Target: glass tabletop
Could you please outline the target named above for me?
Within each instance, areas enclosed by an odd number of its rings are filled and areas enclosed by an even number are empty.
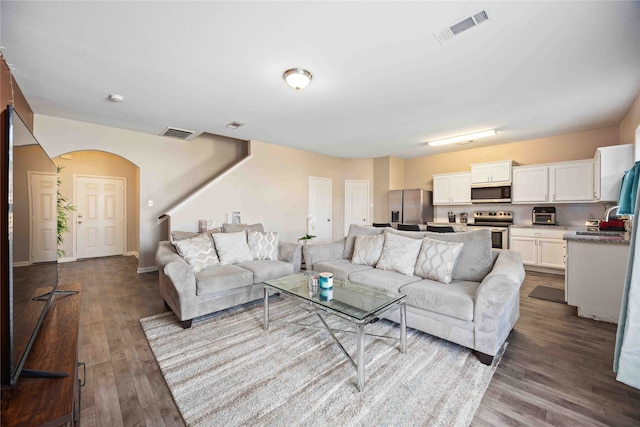
[[[364,285],[334,278],[332,292],[328,295],[324,290],[317,287],[312,287],[310,278],[318,273],[308,271],[304,273],[294,274],[271,280],[264,281],[266,285],[283,293],[296,296],[302,299],[350,317],[356,320],[363,320],[382,311],[386,308],[404,298],[406,296],[398,293],[385,291]]]

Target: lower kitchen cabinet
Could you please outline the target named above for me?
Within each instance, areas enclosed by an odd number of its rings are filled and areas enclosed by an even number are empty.
[[[565,278],[565,293],[568,304],[577,307],[579,316],[612,323],[618,323],[630,246],[627,241],[618,243],[568,240],[567,267]]]
[[[566,242],[562,239],[566,229],[522,227],[512,226],[510,229],[510,239],[509,248],[520,252],[525,267],[533,270],[538,269],[545,271],[562,274],[565,268]]]

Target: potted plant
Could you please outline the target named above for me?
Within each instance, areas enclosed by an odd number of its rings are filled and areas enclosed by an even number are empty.
[[[315,217],[313,215],[309,215],[307,218],[307,233],[298,240],[302,242],[303,245],[309,244],[307,243],[312,243],[312,241],[316,236],[312,234],[311,233],[316,230],[317,224]]]
[[[318,236],[307,234],[306,234],[298,239],[301,241],[303,245],[307,244],[308,243],[312,243],[312,239],[313,239]]]
[[[63,238],[63,234],[70,231],[68,224],[68,214],[77,209],[72,205],[70,201],[63,196],[60,191],[60,188],[62,184],[60,174],[63,168],[62,166],[57,166],[57,243],[58,248],[57,251],[58,258],[65,256],[65,251],[60,247],[64,241]]]

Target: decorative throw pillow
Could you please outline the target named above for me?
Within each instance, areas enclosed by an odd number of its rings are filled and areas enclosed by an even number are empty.
[[[389,233],[386,234],[382,251],[380,258],[375,267],[379,269],[394,271],[410,276],[414,275],[415,264],[422,245],[422,240],[410,238]]]
[[[226,265],[254,260],[247,242],[246,235],[244,231],[239,232],[227,233],[217,233],[212,236],[214,240],[215,245],[221,264]]]
[[[266,232],[248,231],[248,243],[252,256],[254,260],[278,260],[279,232]]]
[[[354,224],[350,224],[349,232],[346,238],[345,245],[343,253],[343,258],[348,259],[352,259],[355,243],[355,237],[358,235],[376,235],[384,233],[384,228],[380,228],[371,226],[362,226]]]
[[[355,243],[353,255],[351,263],[355,264],[374,266],[376,265],[381,255],[385,239],[385,235],[383,233],[378,235],[361,235],[355,236]]]
[[[262,223],[251,224],[247,225],[248,224],[241,224],[223,223],[222,229],[225,233],[245,231],[257,231],[262,232],[264,231]]]
[[[210,236],[206,234],[201,234],[194,237],[181,239],[183,240],[174,241],[173,244],[181,257],[187,262],[193,272],[196,273],[200,272],[204,268],[220,264],[217,254]]]
[[[460,243],[444,242],[424,237],[422,246],[416,262],[415,271],[415,275],[447,284],[451,283],[452,279],[452,275],[456,262],[464,244]]]

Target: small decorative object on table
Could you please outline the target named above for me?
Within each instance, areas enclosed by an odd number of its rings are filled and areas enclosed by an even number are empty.
[[[207,231],[208,229],[207,219],[199,219],[198,222],[198,233],[203,233]]]
[[[328,272],[323,272],[319,274],[319,295],[321,301],[331,301],[333,298],[333,274]]]
[[[235,224],[241,224],[241,220],[240,213],[239,211],[234,211],[232,214],[232,223]]]

